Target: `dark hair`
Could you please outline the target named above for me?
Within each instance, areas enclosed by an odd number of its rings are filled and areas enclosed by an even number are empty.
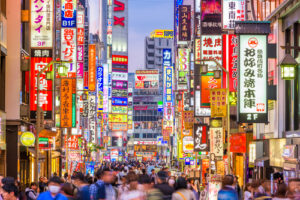
[[[35,186],[36,186],[38,185],[34,182],[33,181],[30,185],[30,187]]]
[[[72,196],[74,195],[74,189],[72,185],[73,184],[68,183],[64,183],[61,189],[65,194]]]
[[[146,175],[142,174],[144,175],[140,175],[138,180],[139,184],[151,184],[151,179],[148,175],[144,174]]]
[[[275,197],[285,197],[287,192],[287,188],[286,184],[279,184],[277,190],[276,195],[275,193]]]
[[[9,193],[13,192],[15,197],[18,197],[18,189],[16,185],[12,183],[8,183],[10,184],[5,184],[2,188],[5,192]]]
[[[227,185],[233,185],[234,181],[234,176],[232,175],[225,175],[224,179],[223,177],[223,182],[222,183],[223,187]]]
[[[53,176],[49,179],[48,183],[52,182],[55,183],[60,184],[64,182],[60,179],[61,178],[57,176]]]
[[[133,172],[129,172],[127,176],[126,177],[126,178],[128,182],[128,183],[136,181],[138,181],[138,176]]]
[[[248,189],[249,186],[252,187],[251,183],[247,183],[244,188],[244,191],[246,191],[250,192]]]
[[[166,171],[159,171],[157,174],[158,177],[161,181],[166,182],[166,181],[168,177],[168,175]]]
[[[108,168],[104,168],[103,170],[99,169],[97,170],[96,174],[95,174],[98,179],[101,179],[106,172],[110,172],[110,169]]]
[[[73,180],[79,180],[83,182],[85,182],[85,178],[83,173],[80,172],[76,172],[76,174],[75,172],[71,178]]]
[[[4,177],[1,181],[3,185],[8,184],[15,184],[15,181],[13,177]]]
[[[181,177],[179,177],[176,182],[175,185],[176,190],[183,189],[187,189],[187,182],[185,178]]]

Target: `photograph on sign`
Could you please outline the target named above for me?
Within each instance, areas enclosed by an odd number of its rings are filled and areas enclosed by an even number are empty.
[[[201,3],[201,30],[202,34],[221,34],[222,32],[221,15],[222,13],[221,0],[202,0]]]

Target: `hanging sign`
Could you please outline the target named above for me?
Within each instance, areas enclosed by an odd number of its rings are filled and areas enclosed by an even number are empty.
[[[214,155],[218,157],[222,157],[223,155],[223,128],[210,128],[210,152],[214,154]]]
[[[227,110],[226,101],[226,89],[222,88],[223,89],[211,89],[210,92],[210,101],[211,113],[211,117],[226,117]]]
[[[207,126],[205,125],[198,124],[194,124],[194,151],[197,152],[209,151],[208,137],[207,130]]]
[[[246,17],[246,0],[223,0],[222,2],[223,10],[222,15],[223,13],[223,21],[222,19],[223,25],[223,29],[234,29],[235,27],[235,21],[245,21]]]
[[[189,5],[180,5],[179,8],[179,27],[178,25],[179,33],[179,41],[190,41],[191,39],[191,6]]]
[[[35,142],[35,135],[31,132],[23,132],[20,138],[20,142],[25,146],[27,147],[32,146]]]
[[[61,123],[60,123],[62,128],[68,128],[72,127],[72,79],[61,79],[61,115],[60,120],[61,118]]]

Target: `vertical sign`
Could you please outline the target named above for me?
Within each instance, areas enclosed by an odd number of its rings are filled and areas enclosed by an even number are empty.
[[[207,130],[207,126],[205,125],[198,124],[194,124],[194,152],[210,151],[209,150],[208,137]]]
[[[238,95],[238,121],[246,123],[267,123],[267,51],[267,35],[240,35],[239,50],[239,82],[238,86],[239,90]]]
[[[189,49],[185,48],[179,48],[178,51],[178,70],[178,89],[187,89],[187,83],[188,81],[187,76],[189,72],[190,56],[189,58],[190,54]]]
[[[213,89],[217,88],[221,88],[221,79],[214,79],[213,74],[214,73],[207,73],[206,75],[202,75],[201,78],[201,107],[205,107],[209,108],[210,106],[210,90]]]
[[[72,74],[73,78],[76,73],[76,67],[74,63],[76,62],[77,55],[76,46],[76,29],[74,28],[62,28],[61,31],[61,60],[68,61],[72,61],[72,63],[65,65],[69,66],[68,73],[69,78],[70,76],[70,74]]]
[[[89,90],[91,91],[95,91],[96,83],[96,45],[94,44],[90,44],[89,47],[89,73],[88,71],[89,76],[88,81],[89,79]]]
[[[42,1],[32,0],[31,1],[31,47],[33,48],[37,47],[39,48],[43,48],[47,47],[48,48],[52,48],[53,44],[53,0]]]
[[[223,0],[222,5],[223,3],[223,13],[222,11],[223,17],[223,21],[222,19],[223,25],[223,29],[234,29],[235,27],[235,21],[245,21],[246,17],[246,1],[244,0]]]
[[[90,138],[90,142],[95,144],[97,140],[96,135],[96,98],[95,93],[89,93],[88,100],[88,114],[89,128]]]
[[[222,32],[221,15],[222,11],[221,4],[221,0],[202,0],[201,3],[201,30],[202,34],[221,34]]]
[[[103,112],[103,67],[101,66],[97,66],[97,85],[98,101],[98,107],[97,105],[98,109],[97,110],[101,112]]]
[[[76,26],[76,12],[77,0],[62,0],[61,3],[62,18],[61,19],[61,27],[66,28],[75,28]]]
[[[225,34],[222,36],[223,38],[222,42],[223,46],[223,57],[222,55],[223,61],[223,65],[229,72],[229,91],[232,92],[237,92],[238,80],[238,39],[236,35],[230,34]],[[223,87],[227,89],[226,82],[226,81],[223,81]],[[226,73],[223,73],[223,80],[226,80]]]
[[[211,89],[210,92],[210,99],[211,113],[211,117],[226,117],[227,110],[226,103],[226,89],[222,88],[223,89]]]
[[[195,55],[194,59],[196,64],[199,64],[199,60],[201,59],[201,39],[197,38],[199,39],[195,38],[195,46],[194,57]],[[200,74],[200,71],[195,71],[195,74],[198,74],[196,75]]]
[[[63,128],[67,128],[72,127],[72,79],[61,79],[61,127]]]
[[[222,36],[220,35],[202,35],[201,38],[201,58],[204,59],[214,59],[221,64],[222,64]],[[215,62],[209,61],[204,63],[208,64],[208,69],[210,70],[214,70],[216,66]]]
[[[190,41],[191,39],[191,6],[189,5],[180,5],[179,8],[179,41]]]
[[[223,154],[223,128],[210,128],[210,152],[214,154],[214,155],[218,157],[221,156],[222,158]]]

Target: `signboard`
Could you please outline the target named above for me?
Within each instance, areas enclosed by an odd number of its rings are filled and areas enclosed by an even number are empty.
[[[207,126],[205,125],[198,124],[194,124],[194,151],[197,152],[209,151],[208,137],[207,130]]]
[[[126,89],[127,92],[128,86],[128,82],[126,81],[113,80],[112,83],[112,89],[124,89],[122,90]]]
[[[128,79],[128,73],[118,72],[112,72],[111,78],[113,79],[111,80],[118,80],[127,81]]]
[[[200,38],[196,38],[195,41],[195,47],[194,56],[195,64],[199,64],[199,60],[201,59],[201,40]],[[200,70],[199,72],[195,70],[195,74],[200,74]]]
[[[76,14],[77,0],[61,0],[61,10],[62,14],[61,21],[61,27],[66,28],[72,28],[76,27]]]
[[[202,35],[201,38],[201,59],[214,59],[221,64],[222,64],[222,36],[220,35]],[[209,61],[208,61],[204,63],[208,65],[208,70],[210,71],[216,69],[216,66],[215,62]]]
[[[72,79],[61,79],[61,116],[60,118],[61,122],[60,121],[61,128],[68,128],[72,127]]]
[[[245,21],[246,17],[246,1],[244,0],[223,0],[222,2],[223,10],[222,15],[223,13],[223,21],[222,19],[223,25],[223,29],[234,29],[235,27],[235,21]]]
[[[201,3],[201,28],[202,34],[220,34],[222,33],[221,14],[222,13],[221,0],[202,0]]]
[[[227,110],[226,101],[227,103],[226,93],[226,89],[222,88],[224,89],[211,89],[210,92],[210,101],[211,113],[211,117],[226,117]]]
[[[128,72],[128,65],[114,64],[112,64],[112,72]]]
[[[193,153],[194,149],[194,141],[193,137],[189,136],[185,137],[184,136],[182,140],[183,148],[183,152],[186,153]]]
[[[200,12],[196,12],[195,15],[195,20],[194,18],[195,22],[194,20],[195,26],[195,31],[194,29],[195,34],[195,38],[200,38],[201,36],[201,14]]]
[[[201,76],[201,107],[205,107],[209,108],[210,106],[210,90],[212,89],[221,88],[221,79],[214,79],[213,74],[214,73],[208,73],[206,74]]]
[[[137,70],[135,76],[135,88],[138,89],[158,89],[159,87],[159,75],[158,70]]]
[[[88,110],[89,130],[90,142],[95,144],[97,142],[96,129],[96,97],[95,93],[89,93],[88,98]]]
[[[21,144],[22,144],[27,147],[34,145],[35,141],[35,135],[31,132],[23,132],[20,138],[20,140]]]
[[[65,136],[65,148],[67,148],[71,150],[79,150],[79,138],[82,136],[76,135],[71,135],[67,140],[67,136]]]
[[[223,53],[223,57],[222,55],[223,61],[223,65],[229,72],[229,91],[232,92],[237,92],[238,80],[238,39],[236,35],[230,34],[224,34],[223,36],[222,34],[223,41],[222,39]],[[223,87],[227,89],[226,83],[227,85],[226,81],[223,81]],[[223,80],[226,80],[226,73],[223,73]]]
[[[127,115],[117,114],[110,114],[109,117],[109,122],[127,122]]]
[[[89,90],[91,91],[95,91],[96,83],[96,45],[94,44],[89,44],[89,72],[88,70],[89,75],[88,79],[89,83]]]
[[[246,123],[268,123],[267,108],[267,66],[267,35],[240,35],[239,57],[240,59],[239,64],[239,68],[238,101],[238,121]]]
[[[179,23],[178,27],[179,31],[179,41],[190,41],[191,39],[191,6],[189,5],[180,5],[179,8]]]
[[[237,133],[235,134],[231,134],[230,139],[230,152],[239,153],[246,153],[246,133]]]
[[[110,127],[111,131],[127,131],[127,123],[110,123]]]
[[[127,114],[128,110],[128,107],[126,106],[112,106],[112,111],[111,112],[115,114]]]
[[[221,156],[222,158],[223,154],[223,128],[210,128],[210,152],[214,154],[218,157]]]
[[[209,116],[211,115],[211,111],[210,108],[202,108],[201,105],[201,91],[199,90],[195,90],[195,101],[194,99],[195,108],[194,112],[195,116],[199,117],[200,116]]]
[[[173,38],[174,35],[174,31],[172,30],[167,30],[155,29],[157,30],[152,31],[150,35],[151,38]]]
[[[115,64],[128,65],[128,56],[118,55],[112,55],[112,64]]]
[[[31,0],[31,22],[30,26],[31,30],[31,47],[34,48],[52,48],[53,44],[53,0],[43,1]]]
[[[99,92],[103,92],[103,67],[101,66],[97,66],[97,91]]]
[[[170,107],[171,105],[172,107],[173,99],[173,69],[174,68],[165,66],[164,69],[165,79],[164,79],[165,81],[164,86],[165,84],[164,93],[164,100],[166,106],[169,103],[171,103]]]
[[[112,89],[112,97],[127,97],[127,91],[126,90],[122,90]]]
[[[76,38],[76,29],[74,28],[62,28],[61,31],[61,60],[67,61],[71,61],[75,62],[77,57]],[[76,66],[72,63],[68,65],[70,65],[69,72],[76,72]]]
[[[190,58],[190,54],[189,49],[185,48],[179,48],[178,51],[178,70],[177,68],[178,74],[178,85],[177,85],[179,90],[182,90],[187,89],[188,77],[187,77],[189,73]]]
[[[113,106],[127,106],[128,102],[128,99],[127,98],[117,97],[112,97],[111,100]]]

